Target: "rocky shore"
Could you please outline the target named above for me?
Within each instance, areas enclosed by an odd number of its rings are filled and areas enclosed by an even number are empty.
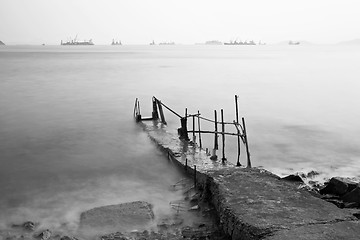
[[[43,229],[43,226],[47,223],[38,223],[31,221],[26,221],[22,223],[15,223],[5,229],[0,229],[0,240],[71,240],[83,240],[87,239],[100,240],[142,240],[146,239],[153,240],[202,239],[225,240],[229,239],[219,227],[214,209],[205,199],[203,193],[194,189],[193,182],[189,179],[182,179],[171,187],[175,191],[182,191],[183,198],[177,201],[169,203],[173,210],[170,214],[157,216],[154,212],[152,204],[142,201],[129,202],[120,204],[97,207],[81,213],[79,217],[79,226],[77,230],[73,231],[68,231],[55,228]],[[192,221],[190,225],[186,220],[190,217],[195,216],[196,221]]]
[[[209,202],[213,205],[219,220],[219,224],[226,235],[232,239],[257,239],[266,240],[301,239],[307,240],[330,239],[359,239],[360,231],[360,222],[357,217],[359,213],[357,208],[350,209],[342,209],[332,203],[324,200],[323,188],[327,188],[335,180],[331,180],[323,187],[309,181],[304,185],[304,176],[300,175],[288,176],[283,179],[263,169],[237,167],[228,162],[216,161],[211,160],[207,152],[196,145],[179,139],[176,131],[172,131],[152,123],[139,122],[150,138],[168,158],[171,161],[193,177],[198,189],[203,192]],[[347,189],[345,195],[339,195],[340,200],[345,201],[350,193],[356,196],[358,192],[347,183]],[[310,172],[307,177],[318,174],[315,172]],[[350,201],[348,206],[357,206]]]

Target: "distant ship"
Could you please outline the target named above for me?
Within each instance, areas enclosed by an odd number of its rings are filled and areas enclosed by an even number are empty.
[[[175,45],[175,43],[173,42],[161,42],[163,43],[159,43],[159,45]]]
[[[94,42],[93,44],[92,39],[88,40],[89,41],[83,40],[85,41],[79,41],[78,42],[77,37],[76,35],[75,39],[71,39],[65,42],[64,43],[61,39],[61,45],[94,45]]]
[[[156,45],[154,41],[154,40],[149,44],[152,45]]]
[[[121,41],[115,41],[113,38],[111,45],[122,45]]]
[[[223,43],[219,41],[215,40],[210,40],[212,41],[206,41],[205,44],[208,45],[223,45]]]
[[[241,42],[243,41],[238,41],[234,40],[236,41],[225,42],[224,45],[256,45],[256,43],[252,40],[248,42],[247,41]]]
[[[292,45],[299,45],[301,43],[297,41],[298,42],[289,41],[289,43],[287,44]]]

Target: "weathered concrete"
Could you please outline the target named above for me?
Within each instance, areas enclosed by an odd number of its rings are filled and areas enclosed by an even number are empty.
[[[153,220],[154,216],[152,209],[152,205],[146,202],[136,201],[137,202],[132,202],[115,205],[104,206],[92,209],[85,212],[81,213],[80,220],[80,226],[84,233],[92,234],[93,232],[100,233],[104,233],[114,231],[124,231],[136,229],[145,230]]]
[[[332,204],[315,197],[305,190],[299,189],[296,184],[285,181],[274,175],[262,169],[254,169],[239,168],[230,163],[224,164],[219,161],[212,161],[206,153],[198,148],[186,142],[179,140],[175,131],[167,131],[166,127],[152,122],[141,123],[150,138],[169,156],[167,157],[191,174],[195,173],[193,165],[196,165],[196,183],[198,187],[203,189],[217,210],[223,230],[233,239],[267,239],[271,240],[290,239],[358,239],[360,235],[357,219],[347,211],[343,211]]]

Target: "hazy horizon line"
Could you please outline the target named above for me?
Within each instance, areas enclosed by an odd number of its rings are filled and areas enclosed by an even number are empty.
[[[295,40],[293,39],[268,42],[260,40],[255,42],[257,46],[259,42],[265,45],[274,45],[285,44],[291,41],[298,42],[303,45],[328,45],[347,44],[356,43],[360,44],[360,38],[356,38],[347,40],[329,43],[323,42],[316,42],[305,40]],[[61,39],[58,43],[34,42],[29,42],[27,43],[10,41],[12,42],[7,42],[0,39],[6,46],[15,45],[19,45],[27,46],[25,45],[34,46],[42,45],[53,46],[61,46]],[[173,45],[212,45],[205,42],[193,42],[191,43],[187,42],[165,41],[155,41],[155,45],[163,45],[160,43],[173,43]],[[127,42],[120,39],[116,41],[121,41],[121,45],[150,45],[151,41],[145,43]],[[106,43],[102,42],[98,43],[94,40],[92,40],[93,44],[99,46],[104,46],[111,45],[112,40]],[[222,44],[227,43],[233,41],[242,41],[240,40],[232,40],[224,41],[213,39],[207,41],[217,41]],[[248,42],[252,40],[244,40]]]

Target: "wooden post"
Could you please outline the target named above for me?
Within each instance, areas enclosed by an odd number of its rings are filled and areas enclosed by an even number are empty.
[[[194,188],[196,188],[196,171],[197,173],[196,169],[196,165],[194,165]]]
[[[222,131],[222,155],[223,155],[222,160],[223,164],[226,160],[225,153],[225,127],[223,113],[223,109],[221,109],[221,115]]]
[[[202,147],[201,132],[200,123],[200,113],[198,110],[198,123],[199,137],[199,144],[201,150]]]
[[[133,115],[135,119],[136,118],[137,112],[137,106],[138,98],[136,98],[135,103]]]
[[[196,144],[196,140],[195,129],[195,115],[192,116],[193,120],[193,143]]]
[[[215,134],[214,145],[214,149],[217,150],[218,150],[218,135],[217,130],[218,132],[217,125],[217,112],[218,111],[214,110],[215,120]]]
[[[187,119],[188,118],[184,117],[180,119],[181,123],[181,128],[178,129],[178,132],[180,136],[180,140],[181,139],[188,141],[189,141],[188,133],[187,128]]]
[[[141,115],[140,108],[140,101],[137,101],[138,105],[137,111],[138,109],[138,115]]]
[[[185,164],[185,168],[184,166],[185,170],[186,171],[187,171],[188,159],[186,157]]]
[[[162,107],[161,101],[159,100],[157,100],[157,102],[160,114],[161,120],[161,121],[163,124],[167,124],[165,119]]]
[[[243,128],[244,134],[245,143],[247,155],[247,168],[251,168],[252,167],[251,165],[250,154],[249,149],[247,136],[245,122],[244,117],[242,117]]]
[[[213,155],[209,158],[212,160],[217,160],[216,150],[218,150],[218,141],[217,126],[217,112],[218,111],[214,110],[215,120],[215,127],[214,142],[214,146],[212,154]]]
[[[236,166],[241,166],[240,161],[240,153],[241,155],[240,148],[240,136],[238,135],[237,138],[238,149],[237,162]],[[235,99],[236,111],[236,124],[239,124],[239,120],[238,107],[238,97],[239,96],[235,95]],[[240,134],[240,132],[238,128],[237,133]]]
[[[136,98],[134,110],[134,115],[136,122],[140,122],[141,120],[140,104],[137,98]]]
[[[157,107],[156,99],[154,98],[153,97],[152,103],[153,109],[152,116],[153,120],[158,120],[159,118]]]
[[[187,107],[185,110],[185,117],[181,117],[180,119],[181,123],[181,127],[179,128],[178,129],[178,133],[180,136],[179,138],[184,140],[189,141],[187,126]]]

